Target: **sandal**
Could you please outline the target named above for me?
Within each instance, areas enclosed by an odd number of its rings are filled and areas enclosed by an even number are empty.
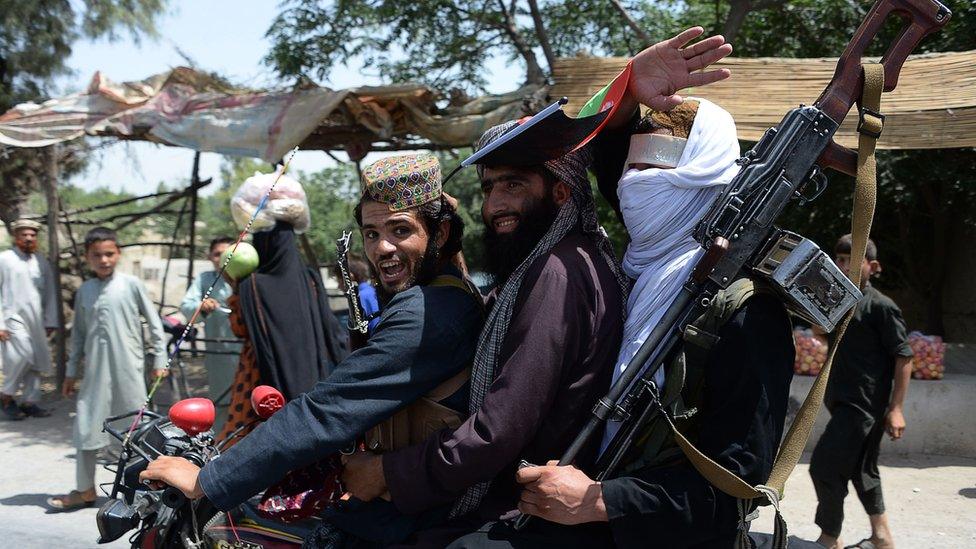
[[[34,403],[27,403],[19,407],[22,412],[28,417],[34,417],[38,418],[49,417],[53,414],[49,410],[42,408]]]
[[[12,399],[2,405],[2,409],[3,417],[11,421],[17,421],[25,419],[27,417],[14,400]]]
[[[865,538],[855,544],[846,546],[844,549],[876,549],[875,545],[870,538]]]
[[[94,506],[96,500],[85,500],[80,492],[76,490],[72,490],[69,494],[47,498],[46,502],[53,512],[67,512]]]

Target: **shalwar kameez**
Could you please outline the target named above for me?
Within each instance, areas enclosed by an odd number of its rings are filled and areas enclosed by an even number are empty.
[[[47,344],[46,328],[57,328],[57,301],[51,270],[44,258],[35,253],[27,253],[15,248],[0,253],[0,329],[9,332],[9,340],[0,343],[4,376],[2,393],[12,397],[19,389],[23,388],[23,402],[36,404],[40,399],[40,376],[48,372],[51,365],[50,351]]]
[[[75,316],[66,371],[66,377],[77,378],[80,366],[84,361],[85,370],[78,394],[73,437],[78,452],[77,473],[78,491],[86,491],[94,486],[95,457],[97,450],[109,445],[109,436],[102,431],[102,424],[109,416],[139,409],[146,399],[145,362],[142,317],[146,322],[156,370],[165,368],[166,357],[161,322],[142,282],[130,275],[117,272],[105,279],[95,278],[86,281],[78,290],[75,300]]]

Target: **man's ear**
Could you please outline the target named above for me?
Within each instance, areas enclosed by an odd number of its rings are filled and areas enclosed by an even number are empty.
[[[562,181],[558,181],[554,184],[552,193],[555,204],[560,207],[564,205],[571,197],[571,191],[568,185]]]
[[[871,276],[876,275],[882,273],[882,267],[881,263],[877,260],[870,260],[869,263]]]
[[[443,248],[450,236],[451,224],[449,219],[441,222],[438,229],[436,238],[435,243],[438,249]]]

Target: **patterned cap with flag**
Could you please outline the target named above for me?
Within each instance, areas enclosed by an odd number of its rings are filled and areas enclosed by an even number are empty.
[[[362,173],[363,196],[375,201],[386,203],[392,211],[400,211],[423,205],[442,196],[442,185],[440,164],[436,157],[427,153],[416,155],[400,155],[383,158],[367,166]]]
[[[598,134],[616,113],[626,93],[632,70],[632,65],[629,61],[619,74],[585,103],[576,117],[570,117],[561,109],[568,99],[563,98],[531,117],[519,120],[517,124],[508,125],[506,131],[463,161],[462,166],[475,164],[517,166],[533,165],[551,161],[581,149]]]

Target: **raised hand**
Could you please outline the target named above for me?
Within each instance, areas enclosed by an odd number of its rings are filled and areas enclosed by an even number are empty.
[[[636,55],[632,61],[632,72],[628,88],[628,94],[633,100],[659,111],[669,110],[681,103],[683,99],[677,92],[685,88],[702,86],[726,79],[731,75],[729,69],[701,70],[729,55],[732,51],[732,46],[720,35],[707,38],[689,46],[690,42],[704,33],[703,27],[692,27],[671,38],[648,47]]]

